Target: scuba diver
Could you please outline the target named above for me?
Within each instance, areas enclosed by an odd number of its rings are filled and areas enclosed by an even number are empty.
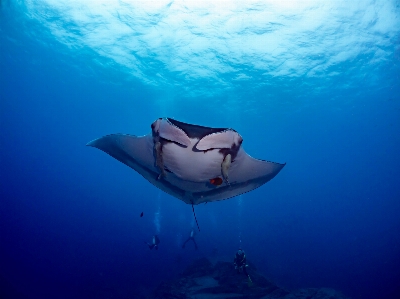
[[[157,251],[158,249],[158,245],[160,242],[160,241],[157,235],[154,235],[152,240],[152,244],[151,244],[147,242],[144,242],[150,247],[148,248],[152,250],[154,247]]]
[[[193,241],[196,251],[198,248],[196,242],[194,238],[195,232],[196,231],[192,228],[189,236],[187,240],[183,243],[182,248],[185,248],[186,243],[191,240]]]
[[[252,281],[248,273],[247,272],[246,267],[248,267],[248,265],[246,263],[246,256],[244,251],[240,248],[239,249],[235,255],[234,260],[235,269],[237,270],[237,273],[239,273],[242,271],[248,278],[249,285]]]

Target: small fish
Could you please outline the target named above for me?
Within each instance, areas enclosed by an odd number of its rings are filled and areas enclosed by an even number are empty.
[[[209,180],[211,184],[217,186],[221,185],[223,181],[222,178],[218,177],[214,178]]]
[[[143,217],[143,212],[141,212],[140,217]]]

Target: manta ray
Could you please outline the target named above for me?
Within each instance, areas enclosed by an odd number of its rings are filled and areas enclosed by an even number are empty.
[[[242,147],[243,140],[240,134],[231,128],[213,128],[190,124],[178,121],[171,118],[159,118],[151,124],[151,133],[141,137],[124,134],[111,134],[91,141],[87,145],[101,150],[135,170],[156,187],[188,204],[195,205],[215,201],[223,200],[254,190],[274,178],[285,165],[253,158],[246,153]]]

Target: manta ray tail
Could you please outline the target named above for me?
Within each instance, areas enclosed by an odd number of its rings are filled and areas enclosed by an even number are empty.
[[[196,216],[194,209],[194,206],[192,202],[192,208],[195,220],[199,231],[200,233],[200,230]]]

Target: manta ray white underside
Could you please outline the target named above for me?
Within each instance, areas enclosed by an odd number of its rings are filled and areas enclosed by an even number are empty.
[[[140,137],[123,134],[111,134],[92,141],[86,145],[98,148],[123,163],[134,169],[152,184],[167,193],[189,204],[195,205],[202,203],[227,199],[256,189],[276,176],[285,165],[251,158],[241,147],[243,139],[234,129],[226,129],[212,128],[189,124],[177,121],[170,118],[159,118],[151,126],[152,130],[150,134]]]

